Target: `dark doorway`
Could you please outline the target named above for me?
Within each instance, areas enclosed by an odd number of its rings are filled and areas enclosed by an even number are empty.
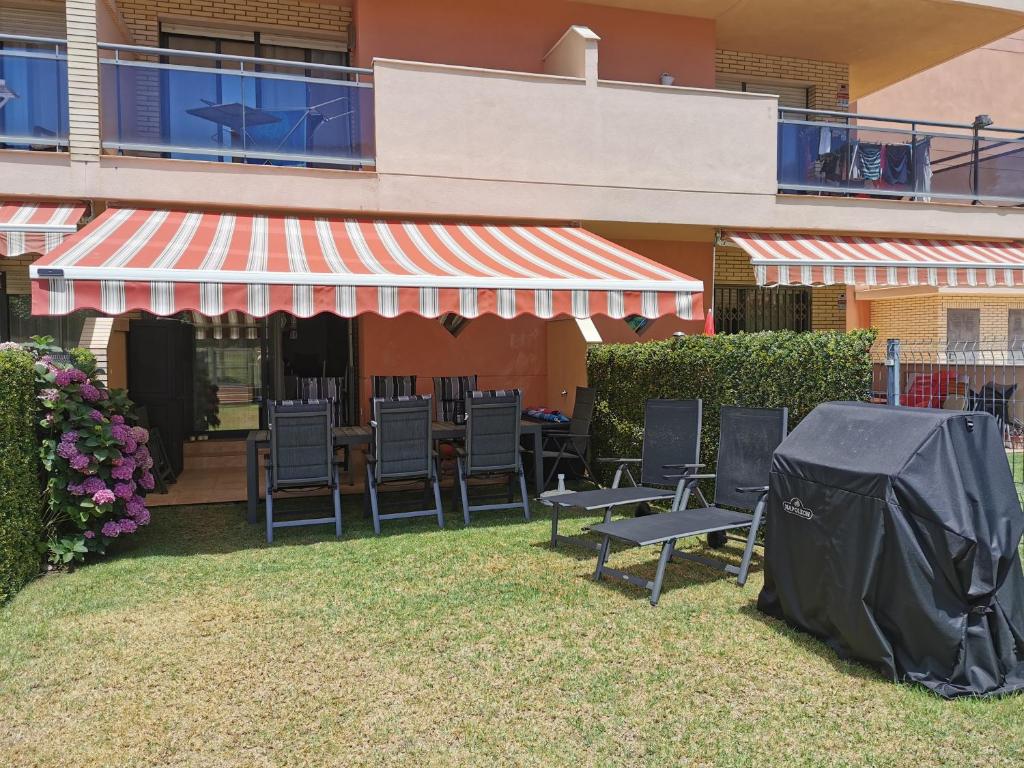
[[[151,318],[131,321],[129,325],[128,350],[128,382],[129,396],[137,405],[145,407],[150,425],[159,429],[169,461],[176,474],[182,471],[184,462],[183,451],[184,443],[192,432],[194,339],[192,326],[176,320]]]
[[[283,392],[277,397],[287,399],[298,399],[314,397],[325,397],[336,401],[338,410],[336,417],[337,423],[351,423],[355,382],[354,321],[327,313],[308,318],[285,317],[280,327],[279,338]]]

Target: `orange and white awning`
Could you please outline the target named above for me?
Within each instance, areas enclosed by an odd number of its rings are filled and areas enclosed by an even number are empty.
[[[869,237],[810,234],[731,232],[728,237],[749,255],[758,285],[821,285],[844,284],[862,286],[944,286],[956,287],[1024,286],[1024,244],[1017,242],[951,240],[942,239]]]
[[[111,315],[138,309],[164,316],[192,309],[210,317],[237,310],[259,318],[280,310],[303,318],[327,311],[346,317],[368,312],[390,317],[408,312],[434,318],[452,312],[469,318],[492,313],[507,318],[525,314],[541,317],[606,315],[619,318],[636,315],[652,318],[668,315],[697,320],[702,319],[702,283],[580,228],[570,227],[405,222],[359,219],[121,208],[107,210],[75,236],[31,266],[34,314],[60,315],[89,307]]]
[[[16,257],[29,253],[48,253],[60,245],[66,236],[77,231],[77,226],[85,212],[85,205],[81,203],[4,201],[0,205],[0,257]]]

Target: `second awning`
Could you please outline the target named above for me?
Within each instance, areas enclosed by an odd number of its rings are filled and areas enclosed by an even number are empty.
[[[192,309],[210,317],[234,310],[260,317],[279,310],[303,317],[329,312],[348,317],[367,312],[390,317],[409,312],[433,318],[452,311],[468,318],[491,313],[505,318],[526,314],[542,317],[607,315],[613,317],[674,315],[701,320],[703,283],[577,227],[405,222],[296,216],[120,208],[107,210],[63,245],[31,266],[34,314],[60,315],[89,307],[111,315],[139,309],[161,316]]]
[[[0,257],[17,257],[29,253],[47,253],[58,247],[67,236],[76,232],[78,223],[85,213],[86,206],[79,202],[3,201],[0,205]]]
[[[1024,286],[1024,245],[1017,242],[982,241],[751,232],[729,232],[728,237],[750,256],[758,285],[820,285],[843,284],[863,286]]]

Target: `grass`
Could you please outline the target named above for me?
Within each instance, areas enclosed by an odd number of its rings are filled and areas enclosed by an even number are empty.
[[[943,701],[918,688],[891,684],[867,668],[841,661],[823,645],[757,613],[754,604],[763,579],[756,572],[744,590],[712,570],[674,564],[660,606],[653,610],[637,588],[590,581],[594,559],[579,552],[547,549],[548,517],[524,525],[513,513],[484,515],[467,530],[453,516],[448,530],[396,520],[376,539],[349,501],[345,539],[336,542],[327,528],[286,529],[268,549],[258,528],[245,525],[240,505],[157,510],[153,524],[106,561],[36,581],[0,611],[0,762],[5,766],[353,766],[358,765],[677,766],[848,766],[1019,765],[1024,748],[1024,699]],[[652,574],[655,552],[620,553],[613,561]]]
[[[259,425],[259,404],[251,403],[240,403],[236,404],[220,404],[218,410],[219,426],[210,431],[236,431],[257,429]]]

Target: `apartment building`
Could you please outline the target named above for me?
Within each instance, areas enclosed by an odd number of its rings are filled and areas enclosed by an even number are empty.
[[[589,344],[705,332],[707,310],[719,332],[865,327],[877,300],[966,287],[1010,291],[1024,283],[1024,185],[1014,166],[1021,133],[930,114],[928,102],[865,119],[850,110],[889,87],[1024,28],[1024,1],[885,0],[828,4],[806,0],[490,0],[225,0],[0,0],[0,234],[4,335],[15,339],[42,332],[87,344],[105,359],[112,383],[129,387],[176,443],[203,433],[244,431],[259,426],[259,400],[297,396],[303,379],[340,380],[351,421],[364,420],[370,375],[480,375],[481,387],[519,385],[528,404],[570,408]]]

